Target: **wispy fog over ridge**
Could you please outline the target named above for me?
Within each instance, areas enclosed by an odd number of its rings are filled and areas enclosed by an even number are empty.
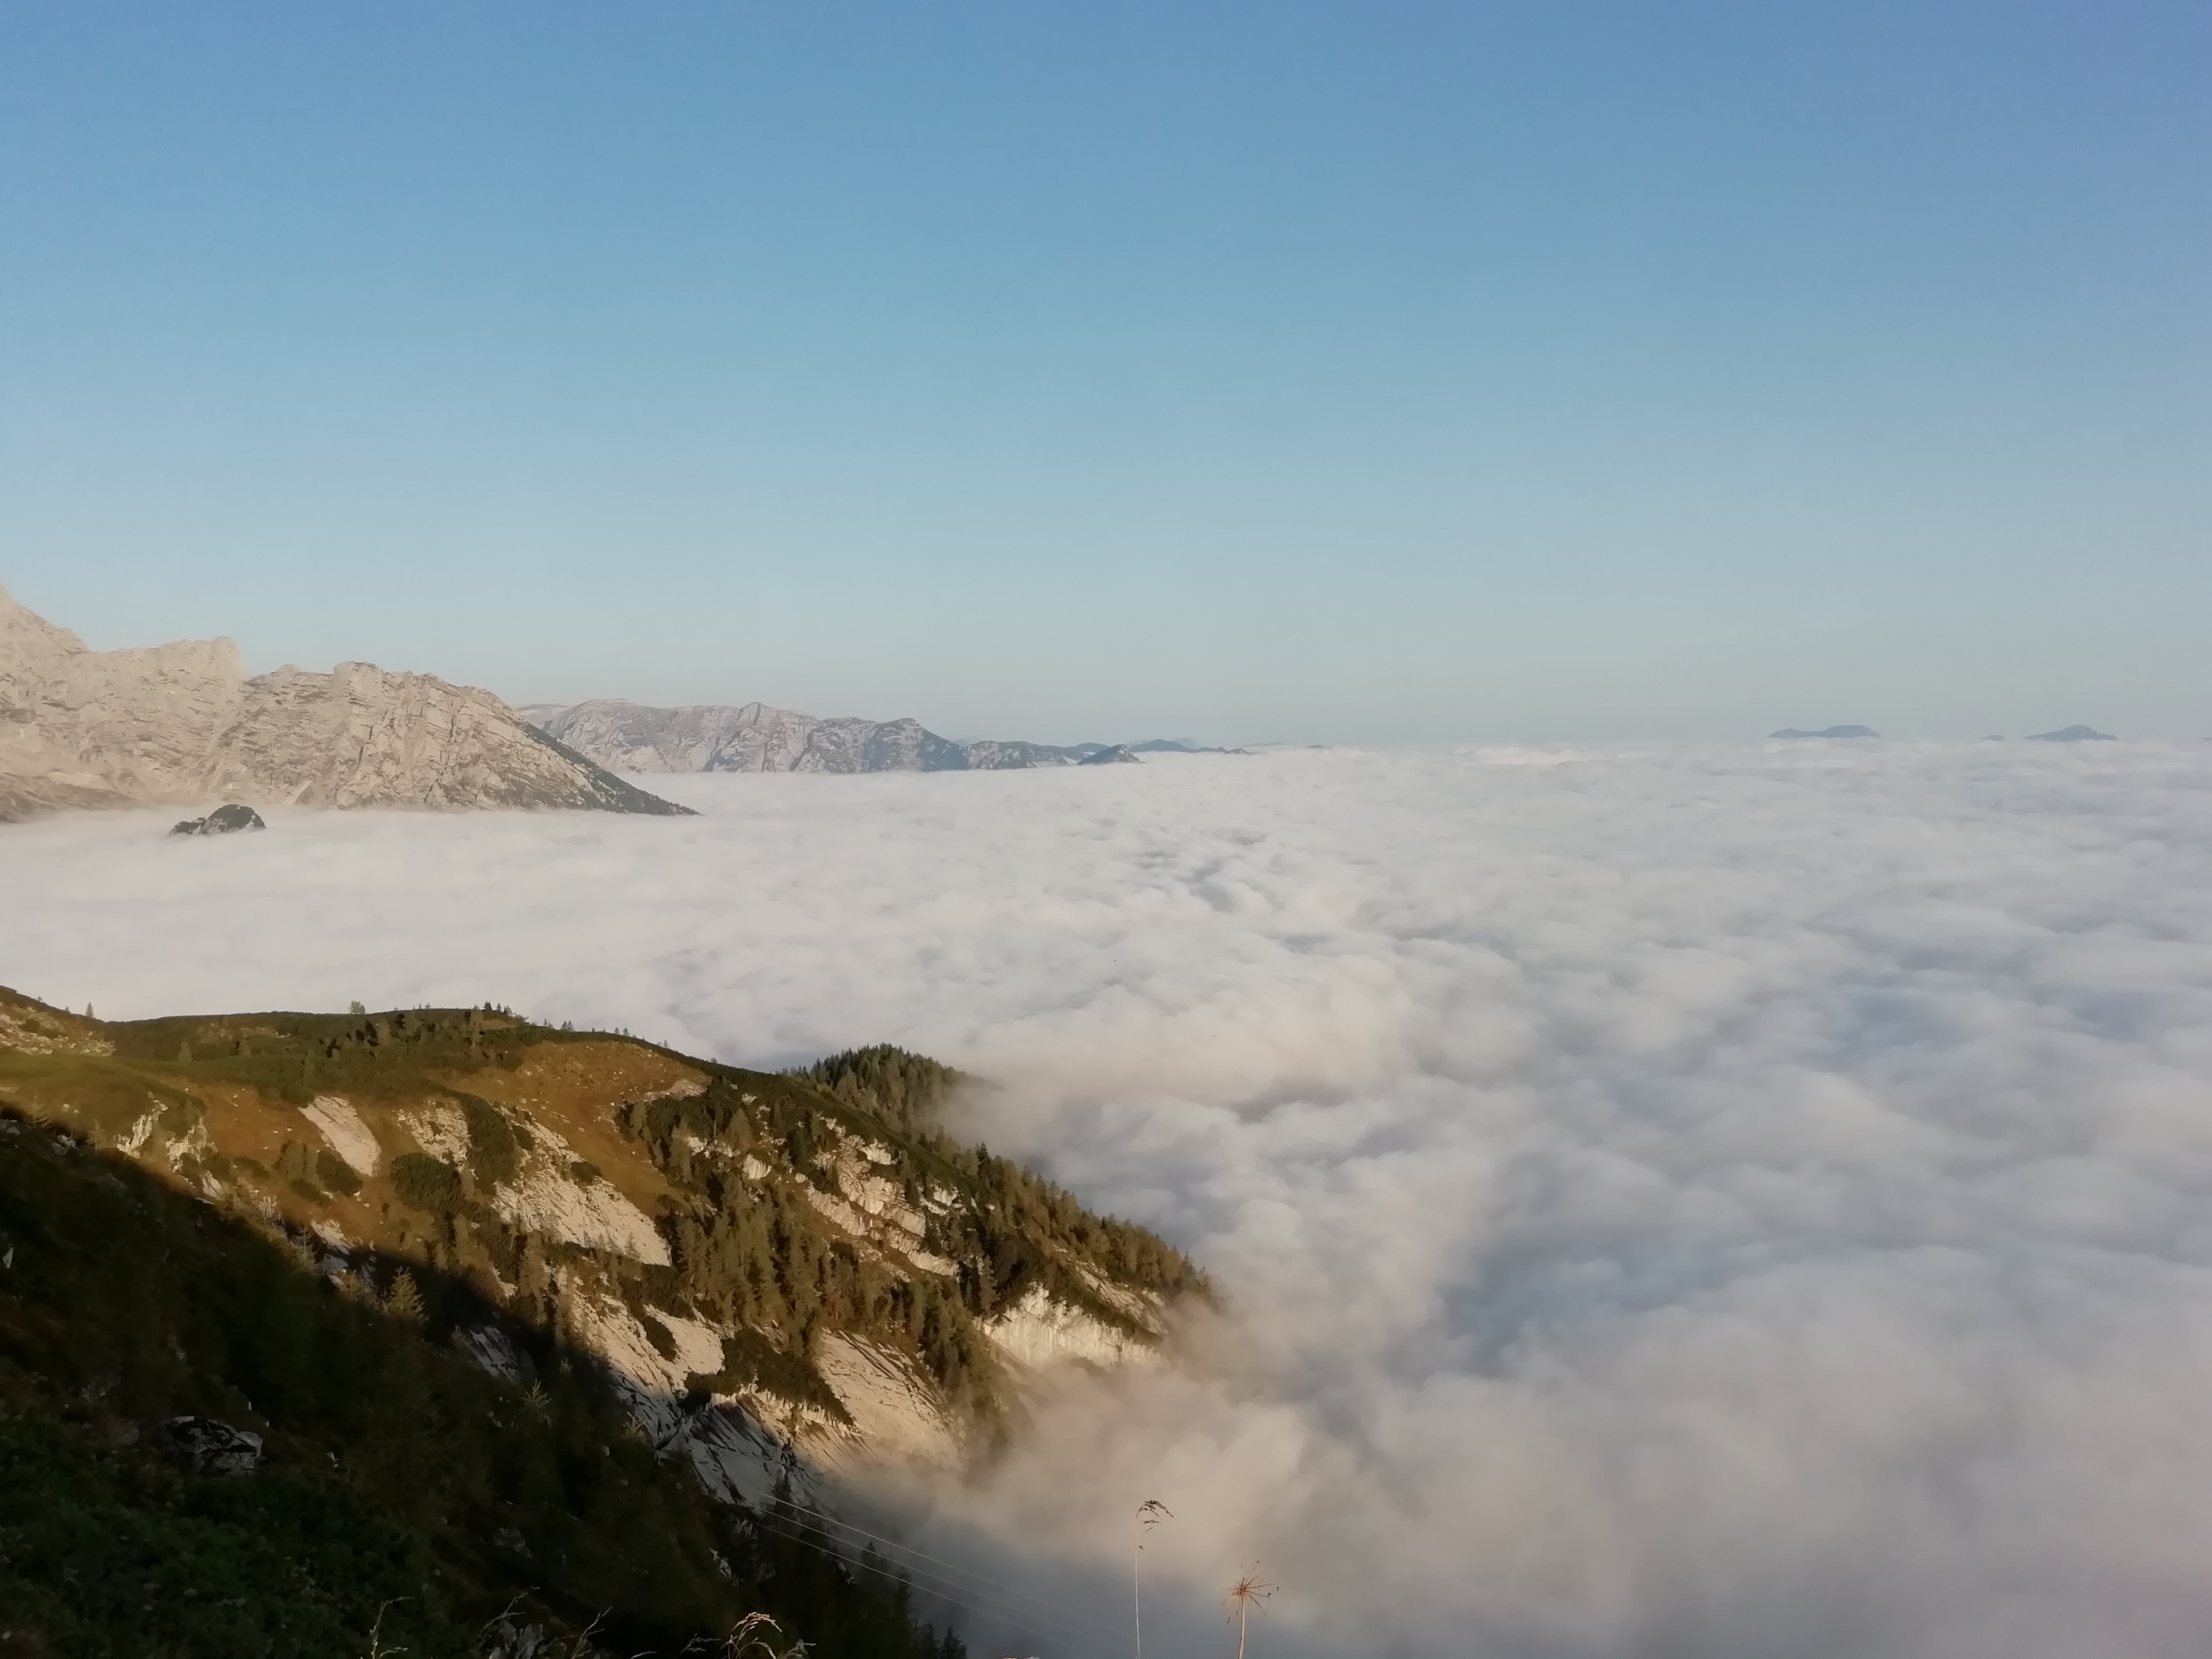
[[[2130,744],[1291,751],[1027,775],[717,775],[655,781],[700,818],[270,813],[267,835],[165,842],[166,817],[89,814],[0,829],[0,982],[116,1018],[188,1009],[496,1000],[759,1064],[884,1038],[932,1052],[1004,1085],[973,1108],[989,1141],[1194,1249],[1221,1281],[1231,1316],[1200,1340],[1205,1369],[1077,1388],[1042,1410],[1015,1453],[944,1505],[1033,1554],[1127,1574],[1129,1512],[1154,1496],[1175,1508],[1146,1571],[1189,1616],[1253,1559],[1284,1587],[1255,1641],[1266,1651],[1527,1656],[2175,1656],[2202,1653],[2212,1605],[2212,745]]]

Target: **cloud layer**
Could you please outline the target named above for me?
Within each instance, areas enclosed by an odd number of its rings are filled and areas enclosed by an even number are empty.
[[[1266,1622],[1275,1650],[1525,1656],[2193,1655],[2212,1615],[2212,754],[2193,745],[1869,745],[1278,752],[1056,773],[671,780],[701,819],[273,814],[268,835],[166,843],[144,814],[84,816],[0,830],[0,981],[114,1018],[192,1009],[497,1000],[761,1065],[884,1038],[930,1051],[998,1081],[971,1109],[977,1133],[1196,1250],[1227,1293],[1197,1372],[1074,1387],[1047,1405],[1018,1450],[942,1508],[1053,1561],[1127,1568],[1129,1511],[1158,1496],[1179,1514],[1147,1553],[1166,1640],[1253,1559],[1285,1587]]]

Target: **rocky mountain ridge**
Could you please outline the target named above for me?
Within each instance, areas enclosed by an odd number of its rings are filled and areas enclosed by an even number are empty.
[[[326,675],[289,666],[249,677],[235,643],[225,639],[100,652],[32,612],[0,588],[0,822],[56,809],[157,804],[245,803],[260,806],[487,808],[556,807],[676,815],[684,810],[636,788],[531,726],[489,692],[359,663],[342,663]]]
[[[910,717],[881,722],[851,717],[823,718],[762,704],[658,707],[604,698],[572,705],[519,704],[516,711],[541,731],[611,772],[665,774],[726,771],[841,773],[1004,769],[1133,762],[1147,752],[1216,752],[1185,739],[1154,739],[1134,744],[1082,744],[1056,746],[1019,740],[954,740],[931,732]]]
[[[52,1656],[163,1655],[173,1659],[313,1659],[404,1652],[422,1659],[581,1659],[741,1650],[769,1618],[781,1650],[821,1659],[963,1659],[960,1641],[929,1623],[963,1610],[915,1590],[787,1481],[757,1506],[717,1499],[682,1456],[654,1447],[604,1364],[541,1328],[510,1325],[522,1377],[488,1370],[469,1340],[500,1316],[464,1276],[368,1252],[336,1275],[319,1234],[290,1230],[255,1204],[208,1200],[155,1158],[137,1158],[0,1099],[0,1650]],[[303,1185],[345,1181],[310,1161]]]
[[[600,700],[572,706],[524,704],[516,711],[538,729],[611,771],[667,774],[714,771],[853,773],[864,771],[962,769],[967,763],[963,746],[929,732],[911,718],[879,723],[856,718],[823,719],[760,703],[659,708],[616,700]]]
[[[1058,1365],[1157,1364],[1176,1303],[1210,1294],[1195,1267],[1143,1229],[1096,1216],[1025,1170],[945,1138],[933,1116],[956,1075],[923,1058],[880,1048],[834,1057],[804,1074],[763,1074],[693,1059],[623,1036],[550,1030],[490,1009],[99,1022],[0,990],[0,1107],[118,1155],[277,1238],[345,1292],[392,1305],[405,1273],[469,1288],[468,1304],[443,1312],[453,1343],[490,1375],[527,1388],[548,1338],[601,1365],[631,1420],[662,1455],[688,1462],[714,1498],[758,1504],[791,1480],[825,1502],[837,1478],[885,1458],[954,1468],[1006,1430],[1030,1386]]]

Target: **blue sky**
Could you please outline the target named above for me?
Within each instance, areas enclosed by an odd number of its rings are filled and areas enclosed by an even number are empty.
[[[1474,5],[62,5],[17,0],[0,21],[0,583],[99,646],[228,632],[257,667],[357,657],[490,685],[514,699],[749,700],[924,720],[955,735],[1342,739],[1717,736],[1847,720],[1928,736],[2035,730],[2077,720],[2146,735],[2212,732],[2212,12],[2198,4]]]

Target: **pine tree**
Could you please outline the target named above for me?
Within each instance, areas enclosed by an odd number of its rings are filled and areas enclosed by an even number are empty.
[[[394,1276],[385,1299],[387,1310],[401,1318],[419,1322],[423,1316],[423,1304],[417,1284],[410,1272],[402,1268]]]

